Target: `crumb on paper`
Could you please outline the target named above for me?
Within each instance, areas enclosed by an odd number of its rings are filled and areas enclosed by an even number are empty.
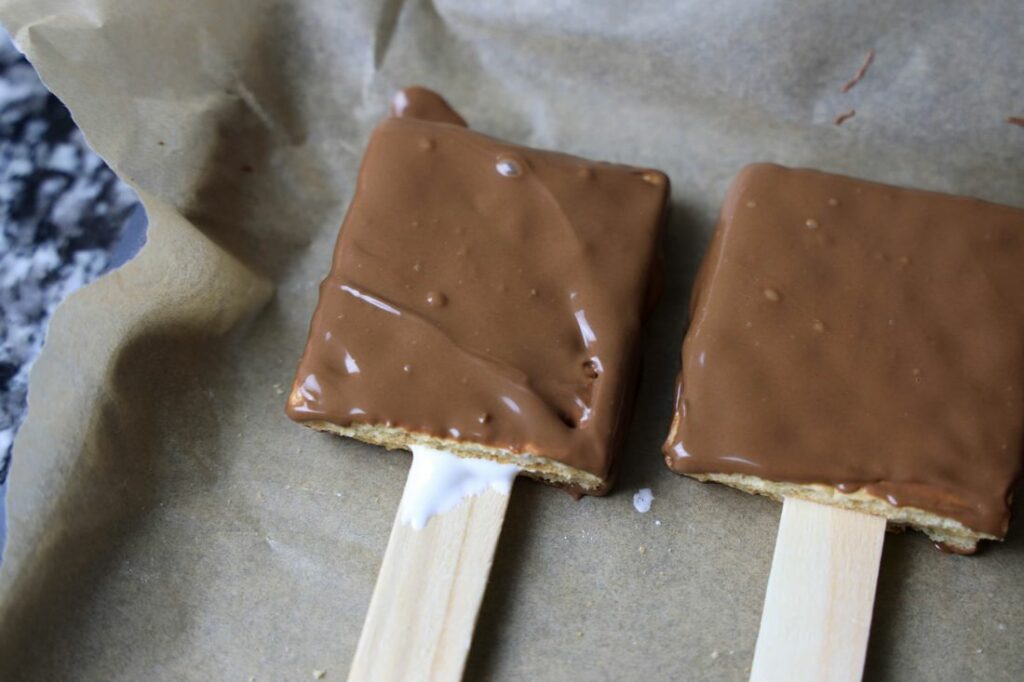
[[[713,660],[717,660],[720,654],[718,650],[716,649],[711,652],[710,657]]]
[[[633,507],[640,513],[646,513],[650,510],[654,497],[651,488],[642,488],[635,493],[633,497]]]
[[[324,678],[326,674],[326,670],[319,670],[315,669],[314,671],[313,669],[313,677],[318,680]]]
[[[834,118],[833,123],[838,126],[842,124],[851,118],[855,116],[857,110],[851,109],[847,111],[839,114]]]
[[[1009,116],[1006,120],[1008,124],[1024,127],[1024,116]]]
[[[863,63],[854,76],[843,85],[841,89],[841,93],[846,93],[864,78],[874,59],[875,55],[875,51],[871,48],[866,55]]]
[[[647,551],[645,546],[641,545],[638,550],[640,552],[638,553],[642,555],[646,554],[646,550]]]
[[[284,394],[284,390],[281,383],[274,383],[273,387],[278,395],[282,395]]]
[[[578,630],[576,633],[577,638],[582,638],[583,636],[583,632],[582,630]]]
[[[662,524],[661,520],[660,519],[656,519],[654,523],[655,523],[656,526],[661,526]]]

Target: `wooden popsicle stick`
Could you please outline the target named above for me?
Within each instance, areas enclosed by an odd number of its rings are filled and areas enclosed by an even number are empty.
[[[431,518],[424,528],[417,530],[401,522],[399,511],[395,520],[348,679],[352,682],[456,681],[461,678],[481,602],[487,583],[510,495],[487,488],[483,493],[462,499],[453,509]],[[410,493],[407,486],[403,499]]]
[[[757,682],[810,680],[821,681],[856,681],[862,677],[886,522],[884,518],[787,497],[784,502],[750,679]]]

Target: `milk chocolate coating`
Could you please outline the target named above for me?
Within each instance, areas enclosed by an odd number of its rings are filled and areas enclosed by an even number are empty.
[[[586,161],[575,157],[511,145],[468,130],[438,95],[421,89],[409,89],[401,106],[373,132],[361,166],[356,192],[342,226],[331,269],[323,284],[295,384],[298,398],[286,408],[291,419],[395,426],[414,432],[540,455],[607,479],[630,406],[638,361],[638,338],[669,191],[668,178],[657,171]]]
[[[728,193],[711,248],[701,268],[691,305],[691,326],[684,343],[676,408],[680,429],[664,446],[668,466],[679,473],[735,473],[773,481],[829,484],[849,493],[859,488],[894,505],[915,507],[960,521],[971,529],[1002,537],[1007,527],[1011,492],[1021,472],[1024,417],[1024,211],[971,199],[892,187],[814,171],[758,164],[743,169]]]

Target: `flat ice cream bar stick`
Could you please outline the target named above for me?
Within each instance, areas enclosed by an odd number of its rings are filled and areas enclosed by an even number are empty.
[[[869,633],[886,520],[882,517],[787,497],[784,503],[751,673],[751,681],[770,682],[786,680],[855,681],[861,679]]]
[[[462,498],[453,508],[430,519],[424,528],[416,529],[403,518],[403,511],[414,493],[411,474],[397,514],[349,676],[352,682],[445,681],[461,679],[478,612],[486,586],[509,498],[509,494],[489,488],[479,494]]]

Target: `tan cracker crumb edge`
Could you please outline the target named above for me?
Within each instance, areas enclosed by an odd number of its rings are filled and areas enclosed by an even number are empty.
[[[771,481],[743,474],[684,474],[703,482],[717,482],[751,494],[763,495],[779,501],[786,497],[792,497],[887,518],[890,529],[911,527],[926,533],[933,541],[941,543],[958,552],[969,554],[975,552],[979,539],[1002,540],[995,536],[970,529],[956,520],[917,508],[906,506],[895,506],[862,490],[851,493],[844,493],[832,486],[820,484],[802,484]]]
[[[955,519],[945,517],[914,507],[893,505],[861,490],[846,494],[832,486],[821,484],[801,484],[772,481],[744,474],[704,474],[686,473],[685,475],[702,482],[716,482],[750,494],[762,495],[780,502],[788,496],[887,518],[890,531],[911,527],[924,532],[932,540],[942,544],[959,553],[971,554],[976,551],[978,542],[983,539],[1001,541],[1002,538],[970,529]],[[668,443],[677,440],[678,430],[681,424],[681,416],[676,412],[670,427]]]
[[[598,476],[533,453],[518,453],[477,443],[460,441],[432,436],[395,427],[365,424],[355,424],[345,427],[323,421],[305,421],[303,425],[316,430],[356,439],[367,443],[384,447],[390,450],[407,449],[414,444],[447,451],[460,457],[472,459],[480,459],[519,466],[526,475],[552,484],[577,486],[587,492],[600,490],[605,482]]]

